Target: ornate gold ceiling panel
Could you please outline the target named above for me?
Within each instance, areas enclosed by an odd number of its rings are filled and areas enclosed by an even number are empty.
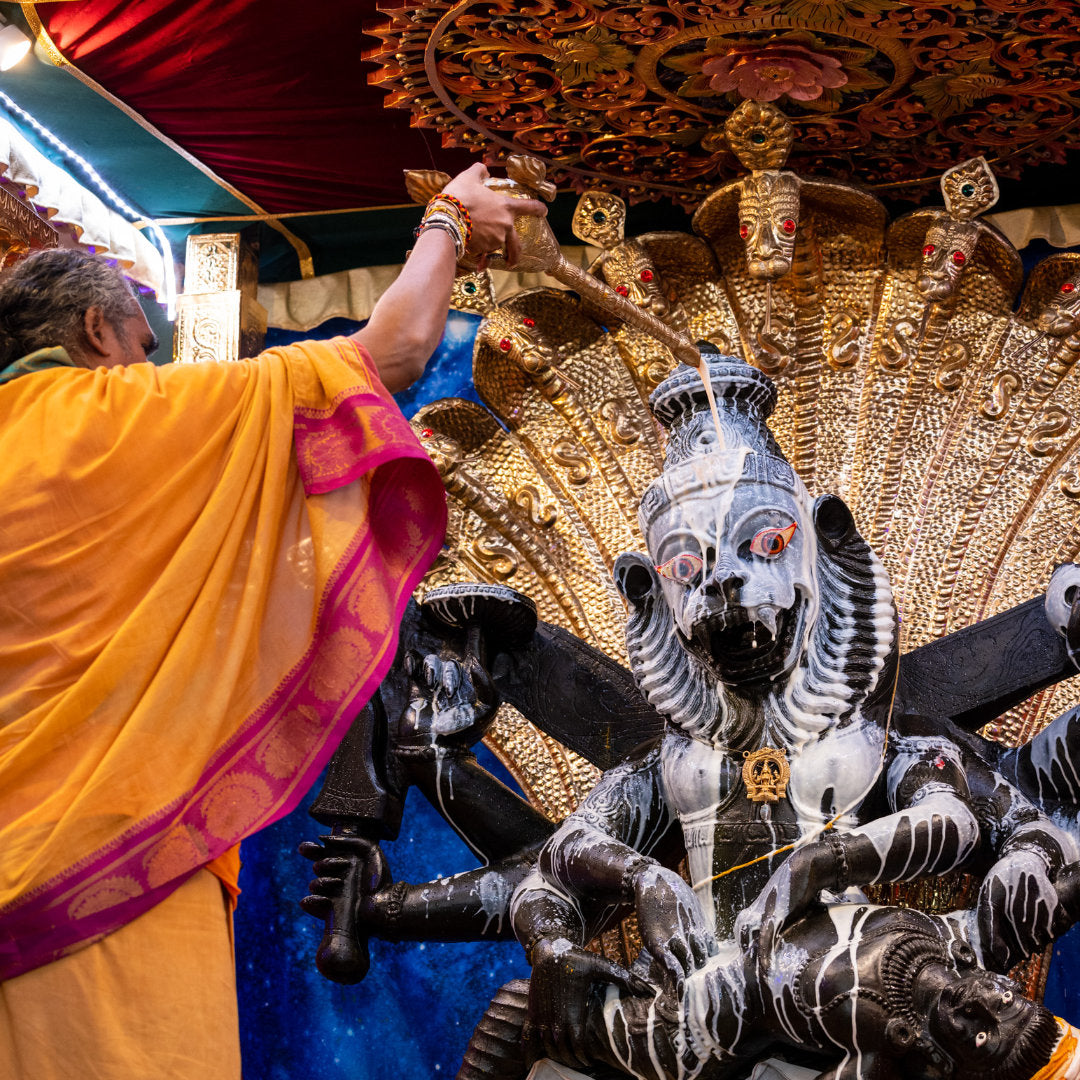
[[[740,170],[723,136],[723,123],[742,100],[775,101],[793,122],[796,136],[788,167],[882,187],[913,186],[939,177],[952,163],[982,154],[1006,177],[1033,163],[1063,162],[1065,150],[1080,146],[1080,10],[1068,0],[946,0],[900,3],[889,0],[768,0],[740,3],[679,0],[664,4],[618,0],[438,0],[383,10],[389,22],[373,33],[383,41],[371,56],[382,68],[371,79],[388,90],[387,104],[412,109],[414,124],[439,130],[445,145],[481,148],[490,161],[523,151],[546,159],[554,178],[580,189],[602,186],[636,199],[666,197],[696,205],[703,193]]]

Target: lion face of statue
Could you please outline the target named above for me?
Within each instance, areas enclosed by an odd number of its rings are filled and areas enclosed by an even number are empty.
[[[666,603],[670,608],[682,646],[723,683],[734,686],[777,679],[792,671],[806,644],[808,615],[815,592],[816,539],[806,511],[792,493],[752,481],[729,485],[710,485],[678,495],[650,522],[647,540]]]

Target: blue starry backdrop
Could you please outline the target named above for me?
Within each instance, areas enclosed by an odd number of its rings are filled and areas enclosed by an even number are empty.
[[[455,1075],[476,1022],[500,984],[529,974],[521,948],[516,943],[371,943],[371,969],[366,979],[356,987],[341,987],[319,976],[313,962],[323,928],[297,907],[310,877],[310,864],[295,852],[302,840],[315,838],[321,828],[307,813],[319,783],[292,814],[242,844],[241,898],[235,922],[241,1033],[245,1080],[428,1080]],[[395,880],[422,881],[476,867],[476,859],[417,791],[409,792],[400,838],[383,846]],[[451,311],[444,337],[423,378],[396,399],[407,417],[432,400],[453,396],[479,400],[471,383],[472,353],[479,317]],[[1079,926],[1055,944],[1044,1001],[1057,1014],[1080,1027],[1080,930]],[[339,317],[305,334],[270,330],[266,347],[354,332],[362,324]],[[489,751],[477,746],[480,762],[511,787],[517,786]]]
[[[371,943],[371,970],[359,986],[342,987],[321,977],[313,964],[323,927],[298,909],[311,874],[310,864],[295,852],[302,840],[317,838],[321,828],[307,813],[320,781],[292,814],[242,844],[241,900],[235,918],[238,989],[245,1080],[399,1080],[403,1076],[427,1079],[455,1076],[474,1026],[499,985],[528,974],[528,967],[517,943]],[[422,881],[474,868],[478,861],[416,790],[409,792],[399,840],[382,845],[395,880]],[[479,317],[451,311],[444,336],[421,381],[396,398],[407,417],[432,400],[454,396],[478,400],[471,382],[472,353]],[[307,333],[270,330],[266,347],[353,333],[362,324],[338,317]],[[516,784],[491,753],[481,746],[475,748],[482,765],[516,790]]]

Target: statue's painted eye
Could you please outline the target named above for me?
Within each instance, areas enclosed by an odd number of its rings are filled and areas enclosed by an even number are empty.
[[[1008,1005],[1013,1001],[1013,992],[1010,990],[1006,990],[1002,995],[1002,1003]]]
[[[615,292],[621,296],[626,297],[629,295],[629,287],[625,284],[621,283],[615,286]]]
[[[791,218],[783,220],[782,224],[782,228],[785,233],[792,234],[796,231],[796,222]]]
[[[1066,282],[1061,285],[1060,291],[1065,294],[1069,294],[1075,291],[1076,287],[1075,283],[1071,282]]]
[[[662,576],[683,584],[690,584],[697,578],[703,566],[703,560],[701,556],[695,554],[683,552],[655,567],[656,571]]]
[[[936,248],[935,244],[929,243],[924,246],[923,251],[923,256],[929,256],[935,253]]]
[[[796,524],[794,522],[785,528],[769,528],[762,530],[755,534],[750,543],[750,550],[753,554],[765,557],[774,557],[783,552],[790,542],[796,530]]]
[[[975,1043],[976,1047],[981,1047],[987,1042],[988,1036],[987,1032],[978,1032],[975,1038]]]
[[[739,227],[739,234],[742,239],[746,239],[749,235],[750,231],[748,225],[742,223]]]
[[[966,256],[961,250],[957,250],[952,253],[952,261],[957,265],[963,265],[966,261]]]

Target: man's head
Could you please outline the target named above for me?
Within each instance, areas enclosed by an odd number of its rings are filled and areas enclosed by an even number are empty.
[[[0,367],[7,367],[21,357],[42,348],[62,346],[77,365],[88,368],[117,366],[146,360],[158,343],[131,289],[118,270],[101,259],[78,250],[59,249],[32,254],[0,277]]]
[[[931,1008],[929,1020],[930,1035],[956,1064],[955,1080],[1028,1080],[1049,1061],[1059,1034],[1057,1022],[1049,1011],[1022,995],[1018,985],[1005,977],[977,969],[957,977],[945,986]]]

